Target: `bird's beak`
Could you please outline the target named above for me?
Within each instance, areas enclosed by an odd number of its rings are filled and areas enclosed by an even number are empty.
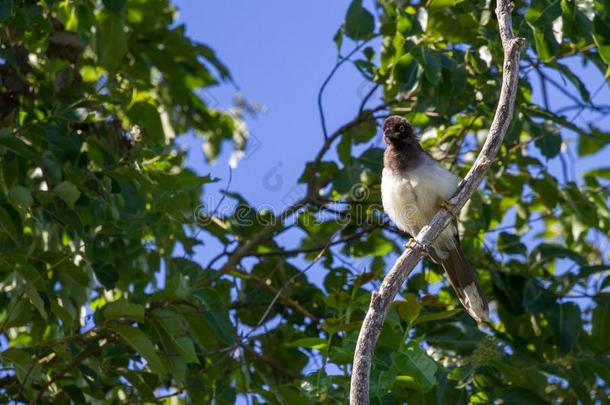
[[[386,130],[383,135],[391,139],[398,139],[398,134],[391,130]]]

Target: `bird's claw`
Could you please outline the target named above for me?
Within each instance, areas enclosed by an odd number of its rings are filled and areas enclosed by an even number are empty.
[[[447,200],[440,198],[437,199],[437,204],[438,206],[447,210],[450,211],[453,209],[454,205]]]
[[[428,251],[426,247],[420,243],[414,238],[410,238],[408,242],[403,245],[403,246],[405,249],[409,249],[414,247],[417,246],[421,247],[423,251],[427,253]]]
[[[456,206],[447,200],[440,198],[438,199],[437,200],[437,205],[441,208],[445,209],[456,221],[458,219],[457,218],[452,209]]]
[[[408,242],[403,245],[404,248],[407,249],[408,249],[414,246],[417,242],[416,243],[415,238],[410,238]]]

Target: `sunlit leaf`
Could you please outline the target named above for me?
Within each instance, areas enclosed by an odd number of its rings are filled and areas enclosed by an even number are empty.
[[[411,345],[401,351],[392,354],[392,359],[394,366],[398,372],[397,380],[407,384],[419,390],[425,391],[431,389],[437,382],[435,375],[438,367],[434,361],[428,357],[422,349],[415,345]]]
[[[362,0],[352,0],[346,14],[345,23],[345,32],[348,37],[356,40],[365,38],[373,34],[375,21],[373,16],[362,4]]]
[[[138,352],[146,359],[151,370],[156,373],[163,374],[166,372],[166,368],[150,339],[139,329],[128,325],[127,325],[116,324],[112,325],[112,329],[118,333],[122,339]]]

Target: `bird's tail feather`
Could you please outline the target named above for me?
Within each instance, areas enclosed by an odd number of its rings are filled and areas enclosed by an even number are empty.
[[[461,303],[472,318],[479,322],[489,319],[489,315],[488,304],[479,284],[476,274],[466,259],[459,245],[454,249],[449,251],[447,258],[441,263]]]

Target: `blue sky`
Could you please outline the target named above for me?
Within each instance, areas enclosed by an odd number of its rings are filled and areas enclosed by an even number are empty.
[[[335,63],[337,52],[332,38],[340,25],[347,7],[348,1],[327,1],[289,2],[274,0],[260,2],[240,1],[206,2],[182,0],[176,2],[180,12],[180,21],[185,23],[190,36],[211,46],[228,66],[243,96],[265,106],[266,111],[247,121],[250,132],[260,145],[234,172],[231,189],[242,193],[255,204],[270,204],[279,210],[283,207],[283,197],[288,193],[303,169],[304,163],[312,158],[322,144],[322,135],[316,100],[319,87]],[[354,68],[346,64],[326,91],[325,103],[328,126],[331,130],[353,118],[361,101],[359,86],[364,82]],[[205,93],[207,98],[220,106],[229,106],[236,90],[228,84]],[[216,165],[204,168],[218,177],[227,178],[228,153],[223,153]],[[190,149],[190,163],[203,169],[201,149],[197,147]],[[275,176],[279,172],[281,179]]]

